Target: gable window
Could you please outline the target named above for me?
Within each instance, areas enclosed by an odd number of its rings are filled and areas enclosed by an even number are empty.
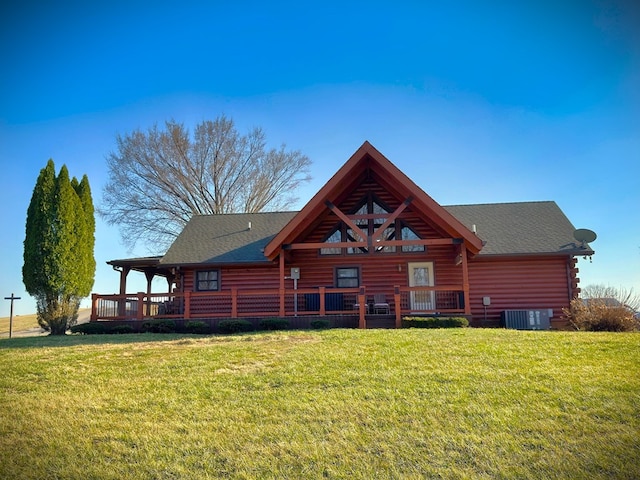
[[[423,245],[404,245],[400,248],[390,245],[376,245],[370,253],[368,246],[356,246],[340,247],[330,245],[334,243],[366,242],[367,238],[363,238],[344,222],[339,222],[322,241],[326,246],[320,248],[320,255],[354,255],[380,252],[387,253],[425,252],[427,248]],[[391,213],[391,209],[384,204],[374,193],[369,192],[349,215],[353,222],[369,237],[377,233],[386,222],[388,217]],[[420,240],[420,236],[402,220],[398,219],[385,227],[384,231],[378,237],[378,242],[398,240]]]
[[[346,232],[346,241],[351,242],[357,242],[363,241],[367,240],[362,238],[352,229],[347,227]],[[354,254],[367,253],[367,247],[347,247],[347,254]]]
[[[215,291],[219,290],[219,270],[209,270],[205,271],[196,271],[196,291]]]
[[[421,239],[409,226],[403,225],[401,229],[401,240],[416,240]],[[401,247],[403,252],[424,252],[426,248],[425,245],[405,245]]]
[[[340,229],[335,229],[331,235],[324,240],[324,243],[330,244],[333,243],[341,242],[342,236]],[[342,253],[342,249],[338,247],[332,247],[328,246],[324,248],[321,248],[320,253],[323,255],[339,255]]]
[[[337,267],[335,271],[335,284],[337,288],[352,288],[359,287],[359,282],[360,274],[359,267]]]

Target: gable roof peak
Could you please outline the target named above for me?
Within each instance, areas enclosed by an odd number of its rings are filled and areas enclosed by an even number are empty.
[[[271,259],[275,258],[284,244],[290,243],[308,223],[319,217],[327,207],[327,202],[333,203],[334,199],[356,187],[362,176],[368,171],[374,173],[377,181],[383,187],[401,197],[411,200],[423,214],[428,216],[452,237],[462,239],[473,254],[478,253],[482,248],[481,240],[470,230],[428,195],[369,142],[365,140],[361,146],[354,153],[316,194],[286,226],[280,233],[275,236],[265,249],[265,255]]]

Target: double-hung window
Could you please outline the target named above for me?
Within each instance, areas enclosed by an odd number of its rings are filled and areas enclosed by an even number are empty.
[[[359,287],[360,281],[360,271],[358,267],[337,267],[335,273],[335,284],[337,288],[354,288]]]
[[[204,271],[197,271],[195,281],[196,285],[196,291],[215,291],[219,290],[219,270],[208,270]]]

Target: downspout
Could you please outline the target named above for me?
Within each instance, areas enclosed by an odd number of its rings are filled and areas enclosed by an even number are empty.
[[[279,316],[284,318],[285,314],[285,266],[284,251],[280,249],[279,256]]]
[[[467,253],[466,246],[462,242],[460,250],[463,272],[462,270],[463,278],[463,295],[465,304],[464,309],[465,315],[471,315],[470,300],[470,292],[469,277],[468,268]]]

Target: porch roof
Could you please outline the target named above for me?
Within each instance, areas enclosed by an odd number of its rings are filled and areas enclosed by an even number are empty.
[[[173,274],[170,270],[161,266],[160,263],[162,256],[152,256],[148,257],[140,257],[124,259],[117,259],[105,262],[117,270],[135,271],[147,274],[152,273],[155,275],[163,276],[168,278]]]

